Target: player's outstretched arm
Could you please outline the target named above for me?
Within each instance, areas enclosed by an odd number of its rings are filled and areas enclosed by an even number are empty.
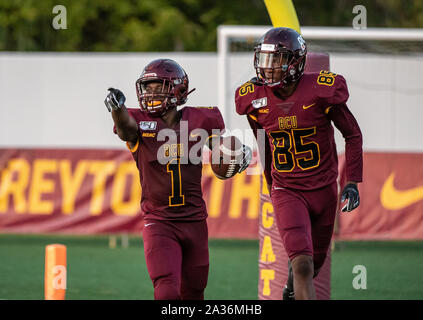
[[[112,88],[108,88],[109,92],[104,102],[107,108],[112,115],[113,120],[115,125],[117,134],[122,140],[134,145],[136,144],[138,138],[137,133],[138,130],[136,120],[130,116],[124,104],[126,99],[123,93],[118,89]]]

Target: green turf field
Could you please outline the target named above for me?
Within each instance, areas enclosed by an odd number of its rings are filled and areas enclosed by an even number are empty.
[[[66,299],[152,299],[153,295],[152,285],[147,273],[142,246],[142,239],[138,237],[130,237],[130,247],[126,249],[119,247],[111,250],[108,246],[108,237],[104,236],[89,237],[26,235],[0,235],[0,299],[43,299],[44,259],[45,244],[60,243],[67,245],[68,274]],[[421,274],[423,262],[423,242],[338,242],[332,256],[332,299],[423,299],[423,278]],[[258,241],[250,240],[210,240],[210,271],[209,282],[205,295],[205,299],[257,299],[258,263]],[[367,270],[367,290],[353,290],[352,281],[355,276],[352,272],[354,265],[364,265]]]

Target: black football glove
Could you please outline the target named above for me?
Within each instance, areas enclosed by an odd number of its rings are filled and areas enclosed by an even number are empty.
[[[341,203],[347,200],[347,202],[343,207],[341,211],[344,212],[346,211],[349,212],[353,210],[358,207],[360,202],[359,193],[357,186],[358,185],[352,184],[347,184],[344,188],[342,192],[341,199]]]
[[[240,167],[238,171],[238,173],[240,173],[246,169],[249,165],[251,161],[252,157],[252,152],[251,148],[245,145],[242,146],[243,158],[240,163]]]
[[[110,91],[106,97],[104,101],[105,104],[109,112],[120,109],[124,104],[126,100],[126,98],[124,94],[118,89],[112,88],[107,89]]]

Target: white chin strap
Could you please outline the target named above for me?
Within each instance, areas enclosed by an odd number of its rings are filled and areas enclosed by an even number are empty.
[[[259,75],[261,79],[265,82],[266,85],[271,86],[276,86],[280,84],[281,82],[282,81],[274,82],[270,82],[270,81],[265,78],[267,77],[265,77],[260,74],[261,75]]]
[[[265,83],[269,86],[276,86],[280,84],[281,84],[280,80],[279,82],[271,83],[267,82]]]

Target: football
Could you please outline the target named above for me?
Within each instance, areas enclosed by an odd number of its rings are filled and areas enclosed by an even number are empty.
[[[212,170],[217,178],[224,180],[233,177],[238,171],[240,167],[240,163],[243,156],[242,145],[241,141],[237,138],[233,136],[228,136],[222,138],[219,144],[214,147],[210,155],[210,161]]]

